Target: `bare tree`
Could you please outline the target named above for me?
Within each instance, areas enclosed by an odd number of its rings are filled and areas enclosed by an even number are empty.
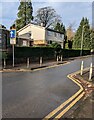
[[[71,23],[69,23],[69,27],[68,28],[72,30],[74,30],[75,25],[76,27],[76,22],[74,21]]]
[[[44,8],[40,8],[37,12],[37,16],[36,14],[35,19],[34,21],[38,24],[41,25],[42,23],[43,27],[47,27],[47,28],[53,24],[58,22],[59,20],[60,22],[60,16],[58,15],[57,14],[55,10],[51,7],[42,7]]]

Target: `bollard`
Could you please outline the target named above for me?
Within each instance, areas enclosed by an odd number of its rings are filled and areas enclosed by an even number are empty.
[[[43,62],[43,58],[41,56],[40,58],[40,66],[41,66]]]
[[[59,61],[61,58],[61,56],[59,56]]]
[[[63,60],[63,58],[61,54],[61,63]]]
[[[57,57],[57,64],[59,60],[58,57],[57,55]]]
[[[6,59],[4,59],[4,68],[6,68]]]
[[[83,67],[83,62],[82,60],[81,67],[81,75],[83,75],[83,69],[84,65]]]
[[[27,58],[27,68],[29,68],[30,64],[29,58]]]
[[[90,67],[89,77],[89,81],[92,81],[92,75],[93,67],[91,62]]]

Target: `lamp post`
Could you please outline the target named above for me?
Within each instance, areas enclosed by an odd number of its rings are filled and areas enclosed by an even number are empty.
[[[83,49],[83,45],[84,33],[84,26],[83,24],[82,30],[82,34],[81,47],[80,56],[82,56]]]
[[[25,13],[24,11],[25,19],[25,23],[23,24],[27,25],[26,13],[26,0],[25,1]]]

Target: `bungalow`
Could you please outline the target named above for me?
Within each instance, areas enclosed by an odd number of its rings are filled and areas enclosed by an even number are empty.
[[[33,24],[29,23],[31,24],[29,24],[17,31],[18,37],[18,44],[20,44],[22,46],[33,46],[31,45],[35,46],[39,46],[43,45],[42,46],[50,44],[54,42],[56,42],[60,44],[61,44],[61,45],[63,49],[64,36],[61,32],[47,28],[46,28],[42,26],[40,26]]]

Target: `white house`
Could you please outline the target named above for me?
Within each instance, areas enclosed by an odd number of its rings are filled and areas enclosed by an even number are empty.
[[[17,30],[19,41],[21,40],[22,47],[23,46],[31,46],[32,43],[34,46],[45,45],[53,43],[51,42],[56,42],[60,44],[61,44],[61,45],[63,49],[64,35],[62,33],[51,29],[40,26],[33,24],[29,23],[31,24],[29,24],[22,28],[18,31]]]

